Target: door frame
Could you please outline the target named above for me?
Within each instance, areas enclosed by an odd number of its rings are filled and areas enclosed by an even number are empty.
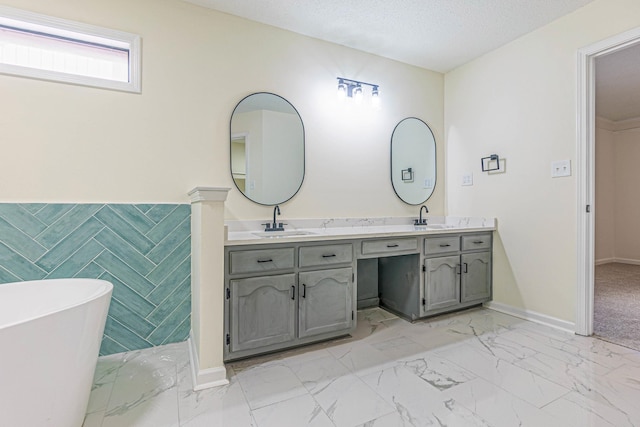
[[[575,330],[577,334],[589,336],[593,334],[594,300],[595,230],[595,69],[595,59],[640,43],[640,28],[636,28],[578,50],[577,67],[577,154],[577,239],[577,297]]]

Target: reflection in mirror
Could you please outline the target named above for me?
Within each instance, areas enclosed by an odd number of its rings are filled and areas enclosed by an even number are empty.
[[[247,134],[231,134],[231,156],[232,162],[231,167],[233,179],[238,188],[241,192],[245,193],[247,161],[246,150],[246,140]]]
[[[401,120],[394,129],[391,139],[391,179],[394,190],[400,199],[409,204],[414,205],[422,204],[430,197],[434,190],[436,182],[436,147],[434,135],[426,123],[419,119],[411,117]]]
[[[236,186],[247,198],[259,204],[274,205],[282,203],[293,197],[301,187],[304,176],[304,129],[302,121],[297,111],[288,101],[277,95],[269,93],[255,93],[241,100],[232,113],[230,128],[231,173]]]

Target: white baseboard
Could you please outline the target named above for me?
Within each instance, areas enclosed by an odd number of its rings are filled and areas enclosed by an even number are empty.
[[[567,321],[533,311],[520,308],[492,301],[483,304],[486,308],[507,314],[530,321],[548,326],[568,332],[575,333],[575,323]]]
[[[608,258],[597,260],[595,261],[595,265],[599,265],[611,263],[620,263],[634,265],[640,265],[640,260],[631,259],[614,257],[612,258]]]
[[[224,365],[219,367],[200,369],[198,355],[194,340],[191,332],[188,341],[193,387],[194,385],[194,391],[197,391],[205,389],[229,384],[226,373],[226,369]]]
[[[629,259],[621,258],[615,258],[613,262],[627,264],[636,265],[640,265],[640,260]]]

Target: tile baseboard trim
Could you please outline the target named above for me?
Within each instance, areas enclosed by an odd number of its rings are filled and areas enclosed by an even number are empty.
[[[490,309],[540,324],[548,326],[571,333],[575,333],[575,323],[564,320],[533,311],[520,308],[505,304],[492,301],[490,301],[483,304],[484,307]]]
[[[188,344],[192,378],[193,387],[194,391],[197,391],[229,384],[227,377],[226,369],[224,365],[219,367],[204,369],[200,369],[198,355],[195,345],[195,341],[190,333]]]
[[[617,262],[616,259],[617,258],[602,258],[604,259],[599,259],[595,260],[595,265],[600,265]]]

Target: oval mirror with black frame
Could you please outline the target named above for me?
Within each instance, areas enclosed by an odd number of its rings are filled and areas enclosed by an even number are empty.
[[[410,117],[402,120],[396,125],[391,138],[391,182],[397,196],[407,204],[416,205],[424,203],[433,193],[436,182],[436,146],[434,134],[425,122],[415,117]]]
[[[305,139],[303,122],[296,109],[286,99],[272,93],[260,92],[247,96],[239,102],[233,111],[230,124],[230,146],[231,174],[235,184],[246,198],[263,205],[275,205],[283,203],[292,198],[302,186],[305,170]]]

